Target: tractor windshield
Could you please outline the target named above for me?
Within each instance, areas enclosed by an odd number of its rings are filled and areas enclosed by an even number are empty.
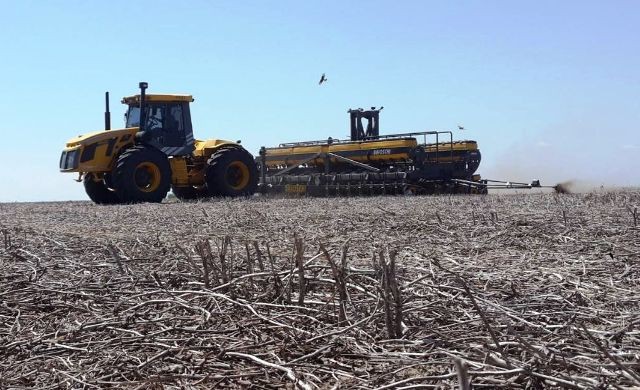
[[[129,106],[128,112],[125,115],[125,121],[126,119],[125,127],[129,128],[130,127],[137,127],[139,126],[140,118],[140,108],[137,106]]]
[[[150,104],[145,107],[146,129],[152,129],[159,128],[176,131],[182,133],[184,130],[182,107],[180,104],[170,104],[163,103],[159,104]],[[139,127],[140,123],[140,110],[139,106],[129,106],[126,116],[126,127]]]
[[[163,119],[163,106],[152,105],[147,105],[145,110],[147,121],[146,125],[147,129],[160,128],[162,127]],[[137,106],[130,106],[126,115],[126,127],[139,127],[140,123],[140,108]]]

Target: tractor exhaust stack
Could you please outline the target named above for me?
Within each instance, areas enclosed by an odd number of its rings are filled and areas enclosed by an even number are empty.
[[[139,104],[140,112],[139,131],[142,132],[145,130],[146,117],[145,114],[146,92],[147,87],[148,89],[148,83],[146,82],[141,82],[139,83],[140,93],[140,100]]]
[[[109,91],[105,92],[105,111],[104,115],[105,125],[105,130],[110,130],[111,128],[111,118],[109,106]]]

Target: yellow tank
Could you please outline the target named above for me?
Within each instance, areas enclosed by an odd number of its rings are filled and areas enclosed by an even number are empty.
[[[299,164],[304,162],[310,165],[323,166],[325,160],[321,155],[329,153],[344,157],[362,163],[386,164],[390,162],[409,161],[411,151],[416,148],[418,144],[416,138],[405,138],[403,139],[392,139],[350,142],[328,141],[323,144],[291,146],[285,144],[279,147],[266,149],[267,166],[274,168]],[[329,158],[331,163],[340,163],[335,156]]]

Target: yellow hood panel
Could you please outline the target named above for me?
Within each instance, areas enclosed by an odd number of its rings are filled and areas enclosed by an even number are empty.
[[[239,145],[235,142],[218,139],[211,139],[207,140],[195,140],[194,145],[195,149],[193,153],[194,156],[203,157],[208,157],[212,152],[214,150],[224,145]]]
[[[133,127],[131,128],[120,129],[112,130],[105,130],[87,133],[87,134],[80,135],[69,140],[66,144],[66,148],[72,147],[83,144],[87,144],[122,136],[122,135],[129,134],[134,135],[138,131],[138,127]]]

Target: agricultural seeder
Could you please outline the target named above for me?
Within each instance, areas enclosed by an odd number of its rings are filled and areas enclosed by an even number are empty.
[[[321,196],[327,195],[424,194],[452,193],[465,194],[486,194],[489,189],[526,189],[543,187],[538,180],[526,183],[482,179],[476,172],[481,160],[481,154],[476,141],[468,140],[454,141],[452,131],[429,131],[380,135],[379,117],[381,109],[372,108],[368,110],[358,109],[348,111],[350,118],[350,138],[346,140],[329,138],[325,140],[283,143],[276,147],[262,147],[257,161],[260,172],[259,188],[263,192],[274,192]]]

